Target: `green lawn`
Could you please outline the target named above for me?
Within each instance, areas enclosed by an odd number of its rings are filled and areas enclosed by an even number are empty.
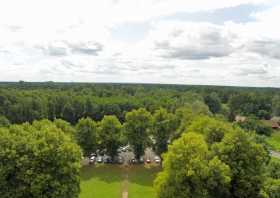
[[[82,168],[81,173],[81,191],[80,198],[108,198],[121,197],[121,192],[122,188],[121,187],[123,179],[123,169],[118,166],[109,165],[103,166],[105,165],[99,165],[97,166],[86,166]]]
[[[278,151],[280,152],[280,132],[278,131],[273,133],[272,133],[271,137],[268,137],[266,141],[267,141],[267,143],[273,150]]]
[[[160,169],[158,168],[160,167],[145,167],[141,165],[137,165],[139,166],[133,166],[129,171],[129,182],[128,186],[129,198],[144,198],[142,197],[149,198],[153,198],[155,197],[155,193],[153,187],[153,181],[155,178]]]
[[[125,168],[121,166],[115,165],[99,165],[95,166],[93,165],[82,167],[81,174],[81,191],[80,198],[121,198],[123,189],[126,188],[128,192],[128,198],[138,198],[142,197],[149,198],[155,198],[155,193],[153,189],[153,181],[157,173],[161,169],[158,167],[145,167],[141,165],[130,166],[129,168]],[[126,179],[129,182],[125,182]]]

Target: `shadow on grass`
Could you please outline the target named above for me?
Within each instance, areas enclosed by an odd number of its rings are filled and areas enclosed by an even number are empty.
[[[123,180],[124,171],[120,166],[116,165],[90,165],[82,167],[81,172],[81,180],[84,181],[89,180],[93,178],[103,181],[107,183],[120,182]]]
[[[159,172],[162,170],[160,166],[147,166],[139,165],[135,165],[130,167],[128,175],[129,175],[129,182],[132,183],[139,184],[137,185],[152,187],[153,185],[154,180]]]
[[[161,170],[161,166],[151,166],[137,165],[133,165],[126,167],[121,166],[117,165],[88,165],[90,166],[86,166],[82,167],[81,172],[81,180],[84,181],[90,180],[94,178],[107,183],[119,182],[123,181],[126,175],[128,175],[129,184],[130,183],[134,183],[143,186],[153,186],[153,182],[157,175]]]

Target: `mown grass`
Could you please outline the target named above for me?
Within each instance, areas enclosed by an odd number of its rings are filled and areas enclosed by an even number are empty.
[[[123,172],[122,168],[118,166],[108,165],[99,165],[95,166],[89,165],[91,166],[86,166],[82,168],[81,173],[81,189],[80,198],[114,198],[121,197],[122,190]]]
[[[128,183],[127,188],[128,194],[128,198],[155,198],[155,193],[153,187],[153,181],[160,169],[159,167],[151,166],[146,166],[140,165],[130,166],[126,168],[116,165],[99,165],[95,166],[93,165],[82,167],[81,174],[81,189],[80,198],[122,198],[123,183],[126,177],[128,179]]]
[[[139,166],[134,166],[130,168],[129,173],[129,182],[128,186],[129,198],[144,198],[142,197],[149,198],[155,198],[155,192],[153,186],[153,182],[157,174],[160,170],[161,169],[157,166],[149,166],[137,165]]]
[[[272,135],[266,139],[267,144],[271,147],[272,150],[279,151],[280,153],[280,133],[279,131],[275,131],[277,132],[272,133]]]

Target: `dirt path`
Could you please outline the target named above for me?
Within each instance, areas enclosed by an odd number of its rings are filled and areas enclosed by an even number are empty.
[[[123,182],[122,194],[122,198],[128,198],[128,175],[126,172],[125,178]]]
[[[128,167],[126,166],[124,166],[124,179],[122,183],[122,198],[128,198]]]

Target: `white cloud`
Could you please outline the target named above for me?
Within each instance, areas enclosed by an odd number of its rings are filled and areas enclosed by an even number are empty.
[[[275,25],[279,17],[280,7],[274,7],[260,13],[252,13],[257,21],[240,24],[226,22],[222,25],[215,25],[208,22],[203,23],[170,21],[163,17],[181,12],[211,11],[222,8],[237,6],[243,4],[266,4],[270,1],[262,0],[217,0],[213,1],[197,0],[107,0],[100,1],[84,0],[51,0],[47,1],[37,0],[20,1],[10,0],[0,2],[0,80],[18,80],[43,81],[47,80],[62,81],[103,81],[126,82],[147,82],[211,84],[250,85],[259,85],[280,86],[275,79],[280,76],[279,61],[279,51],[280,29]],[[133,42],[126,42],[115,40],[112,35],[112,28],[127,23],[148,23],[150,27],[144,39]],[[263,70],[259,69],[265,64],[269,66]]]
[[[160,56],[168,58],[174,58],[190,60],[199,60],[212,58],[219,57],[229,56],[233,52],[234,36],[229,33],[222,27],[216,25],[205,23],[187,23],[185,22],[177,23],[173,21],[169,21],[168,23],[159,24],[155,31],[151,32],[151,37],[155,37],[154,38],[155,49],[159,51]]]

